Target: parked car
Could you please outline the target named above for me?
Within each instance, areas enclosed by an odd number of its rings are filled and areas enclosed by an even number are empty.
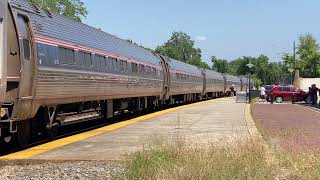
[[[279,85],[281,86],[274,86],[271,90],[269,95],[273,100],[274,101],[278,103],[282,103],[284,101],[289,101],[296,102],[303,101],[307,101],[308,95],[309,94],[301,89],[290,86],[285,86]]]

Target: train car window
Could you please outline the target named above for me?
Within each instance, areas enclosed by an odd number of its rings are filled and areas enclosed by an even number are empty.
[[[128,71],[128,66],[127,61],[123,61],[124,72],[127,73]]]
[[[26,60],[30,60],[31,59],[30,46],[30,41],[27,39],[23,39],[23,43],[24,55],[24,59]]]
[[[67,63],[71,65],[74,65],[75,63],[75,57],[74,50],[72,49],[68,49],[67,47],[66,51]]]
[[[140,64],[139,65],[139,74],[145,74],[145,66]]]
[[[123,60],[121,60],[119,61],[120,65],[120,70],[122,73],[126,73],[127,72],[126,68],[127,69],[126,65],[127,67],[127,62]]]
[[[58,48],[59,54],[59,62],[62,64],[67,64],[66,61],[67,57],[66,59],[66,49],[62,47],[60,47]]]
[[[138,64],[134,63],[131,64],[132,68],[132,73],[138,73]]]
[[[93,59],[93,65],[95,69],[99,70],[100,68],[101,63],[100,62],[100,58],[103,57],[99,55],[95,55]]]
[[[113,70],[114,72],[118,72],[119,71],[119,67],[118,60],[116,58],[112,58],[112,64]]]
[[[85,67],[90,67],[91,69],[92,65],[92,55],[88,53],[84,53],[85,57],[85,64],[84,62]]]
[[[177,74],[175,75],[176,79],[179,79],[179,73],[175,73]]]
[[[156,68],[152,68],[152,73],[155,77],[157,74],[157,69]]]
[[[61,64],[63,64],[74,65],[75,63],[75,57],[74,50],[72,49],[61,47],[57,48],[59,49],[59,60]]]
[[[99,56],[100,68],[100,70],[104,71],[107,70],[107,62],[105,57],[103,56]]]
[[[112,58],[111,57],[107,57],[107,67],[109,72],[112,72],[113,71],[113,67]]]
[[[146,74],[151,74],[151,67],[150,66],[146,66]]]
[[[79,50],[78,55],[79,60],[78,61],[80,62],[78,62],[80,66],[84,66],[85,58],[85,53],[81,51],[80,52]]]

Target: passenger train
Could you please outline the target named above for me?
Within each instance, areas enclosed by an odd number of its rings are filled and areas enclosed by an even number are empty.
[[[234,86],[236,91],[246,90],[248,83],[248,79],[244,77],[238,77],[199,68],[168,57],[157,54],[95,28],[72,20],[68,18],[38,7],[25,0],[0,0],[0,102],[1,106],[0,137],[3,142],[15,141],[21,147],[25,146],[34,137],[42,133],[51,132],[57,127],[66,124],[69,114],[81,113],[90,110],[95,110],[108,119],[117,113],[125,111],[139,111],[182,102],[191,102],[206,99],[220,97],[230,94],[230,87]]]

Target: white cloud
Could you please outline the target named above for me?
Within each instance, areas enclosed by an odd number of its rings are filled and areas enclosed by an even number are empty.
[[[207,37],[205,36],[197,36],[194,38],[198,41],[206,41],[207,39]]]

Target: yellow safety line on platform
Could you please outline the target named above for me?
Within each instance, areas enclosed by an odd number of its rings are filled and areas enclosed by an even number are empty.
[[[146,120],[163,114],[178,110],[185,108],[202,104],[210,102],[217,101],[217,99],[206,101],[180,106],[178,107],[171,108],[157,112],[145,115],[125,121],[117,123],[100,128],[90,131],[82,133],[68,137],[60,139],[37,146],[24,150],[10,154],[0,157],[0,160],[11,160],[24,159],[28,159],[46,152],[65,146],[85,139],[105,133],[111,131],[133,124],[137,122]]]

